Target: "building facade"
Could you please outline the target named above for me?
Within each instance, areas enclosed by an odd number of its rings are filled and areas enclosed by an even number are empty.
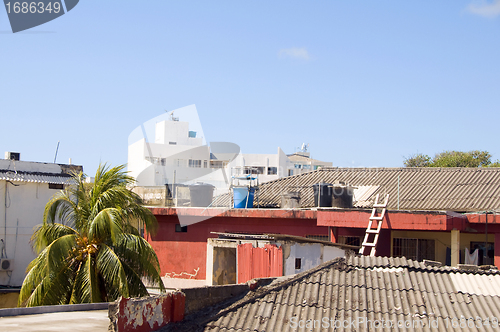
[[[42,223],[45,206],[52,196],[71,182],[71,172],[83,171],[82,166],[20,161],[13,159],[0,159],[0,244],[1,248],[0,263],[0,285],[16,287],[21,286],[25,276],[27,266],[36,256],[31,247],[30,240],[36,226]]]

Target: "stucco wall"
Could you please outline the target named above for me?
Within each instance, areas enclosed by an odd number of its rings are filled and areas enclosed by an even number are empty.
[[[175,226],[178,222],[177,215],[156,215],[160,226],[155,236],[148,236],[148,240],[158,255],[162,276],[200,280],[206,280],[207,244],[207,238],[214,238],[218,236],[209,232],[258,233],[285,233],[291,235],[304,236],[313,234],[318,235],[328,235],[328,228],[323,226],[316,226],[316,219],[276,218],[246,218],[224,217],[214,217],[187,227],[187,233],[175,232]]]
[[[4,272],[0,271],[0,284],[14,286],[20,286],[24,279],[26,269],[29,263],[36,257],[31,247],[30,242],[34,227],[43,222],[43,214],[45,206],[52,196],[60,190],[54,189],[49,189],[48,183],[37,183],[17,182],[9,183],[5,181],[0,181],[0,237],[5,241],[7,258],[14,260],[12,272]]]

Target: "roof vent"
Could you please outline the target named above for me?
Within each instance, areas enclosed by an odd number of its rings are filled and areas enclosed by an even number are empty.
[[[464,264],[458,264],[458,268],[461,270],[468,271],[478,271],[479,269],[480,268],[476,265]]]
[[[16,152],[5,152],[5,159],[9,160],[13,160],[18,161],[20,160],[20,153]]]
[[[441,267],[442,265],[442,263],[437,261],[427,260],[423,260],[423,264],[426,266],[433,267]]]

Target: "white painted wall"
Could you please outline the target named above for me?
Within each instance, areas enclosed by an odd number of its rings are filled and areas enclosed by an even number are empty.
[[[45,205],[58,190],[54,189],[49,189],[47,183],[37,183],[17,182],[9,183],[6,181],[0,181],[0,238],[4,239],[6,247],[6,253],[9,259],[13,259],[14,263],[12,272],[4,272],[0,271],[0,285],[21,286],[25,276],[25,272],[28,265],[36,256],[31,247],[30,240],[35,226],[42,223]],[[60,168],[56,165],[58,172],[60,172]]]
[[[324,245],[320,243],[295,243],[292,245],[286,243],[281,245],[284,247],[284,275],[291,275],[305,271],[337,257],[345,257],[345,250],[332,246]],[[301,269],[295,269],[295,262],[297,258],[301,258]],[[286,248],[288,245],[290,249]],[[289,255],[287,252],[289,250]]]
[[[173,121],[161,121],[156,124],[155,133],[155,143],[162,144],[170,145],[170,142],[174,142],[177,145],[186,145],[199,146],[203,144],[203,141],[201,137],[194,137],[196,138],[189,137],[189,122]]]
[[[323,249],[323,262],[325,262],[329,261],[338,257],[345,257],[345,251],[342,249],[337,247],[329,246],[324,246]]]

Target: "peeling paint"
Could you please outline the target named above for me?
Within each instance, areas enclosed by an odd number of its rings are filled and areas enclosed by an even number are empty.
[[[189,277],[188,279],[195,278],[197,275],[200,269],[200,267],[197,268],[193,270],[196,272],[193,274],[191,274],[187,272],[182,272],[178,274],[174,272],[167,273],[166,272],[165,277],[170,278],[183,278],[182,275],[185,275]]]
[[[120,298],[117,302],[118,311],[112,319],[112,323],[113,331],[118,332],[127,332],[131,331],[144,332],[148,332],[156,330],[164,326],[170,322],[174,322],[182,320],[184,316],[185,306],[185,294],[181,292],[174,292],[166,295],[134,299],[124,298]]]

